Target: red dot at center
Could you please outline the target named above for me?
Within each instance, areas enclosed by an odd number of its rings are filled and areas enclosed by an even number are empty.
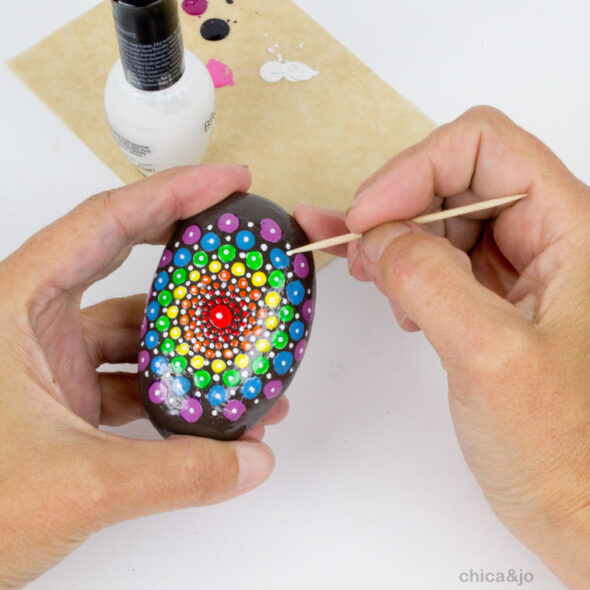
[[[210,312],[209,317],[210,321],[216,328],[221,329],[225,329],[232,323],[233,319],[233,314],[227,305],[220,304],[213,307]]]

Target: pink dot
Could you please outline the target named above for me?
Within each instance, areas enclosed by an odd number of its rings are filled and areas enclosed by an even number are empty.
[[[306,350],[307,344],[306,340],[301,340],[298,344],[295,349],[294,353],[294,357],[297,362],[301,361],[304,355]]]
[[[193,423],[197,422],[200,418],[202,414],[202,407],[200,403],[197,399],[193,398],[186,398],[180,408],[180,415],[186,422]]]
[[[143,338],[147,331],[148,325],[148,321],[146,317],[144,315],[142,322],[140,330],[140,338]]]
[[[221,216],[218,222],[218,226],[219,230],[225,233],[233,233],[239,228],[240,222],[238,218],[234,214],[230,213],[226,213]]]
[[[293,266],[295,274],[300,278],[306,278],[309,274],[309,264],[307,259],[304,254],[300,253],[301,254],[297,254],[294,260]]]
[[[303,305],[302,310],[302,316],[305,322],[309,323],[312,321],[314,313],[314,304],[312,299],[308,299]]]
[[[271,381],[265,385],[263,392],[267,399],[273,399],[280,395],[282,391],[283,385],[281,381],[275,380],[276,381]]]
[[[273,220],[268,218],[261,220],[261,237],[265,240],[269,242],[274,243],[279,242],[282,238],[282,231],[279,225]]]
[[[196,243],[200,240],[201,236],[201,230],[198,225],[190,225],[184,230],[182,237],[182,241],[187,245],[192,245]]]
[[[229,420],[233,422],[237,421],[244,413],[246,411],[246,407],[241,401],[235,400],[230,400],[223,411],[223,415]]]
[[[149,398],[152,403],[156,404],[160,404],[164,402],[167,398],[168,394],[168,389],[165,383],[159,381],[155,381],[150,387],[148,391]]]
[[[169,265],[172,260],[172,254],[171,250],[167,249],[163,251],[163,253],[159,263],[159,268],[165,267],[165,266]]]
[[[148,351],[144,350],[139,353],[138,362],[138,369],[139,371],[143,371],[148,365],[150,360],[150,356]]]
[[[183,0],[182,7],[185,12],[190,15],[195,16],[200,16],[205,13],[208,7],[208,0]]]

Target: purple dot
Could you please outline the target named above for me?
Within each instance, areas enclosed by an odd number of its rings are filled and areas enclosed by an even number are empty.
[[[300,362],[302,359],[305,353],[307,345],[307,341],[305,340],[301,340],[297,345],[294,352],[294,357],[296,361],[296,362]]]
[[[222,231],[226,233],[233,233],[239,228],[240,222],[238,218],[234,214],[230,213],[224,213],[220,218],[218,222],[218,228]]]
[[[307,259],[305,255],[300,253],[301,254],[297,254],[294,260],[293,266],[295,274],[300,278],[306,278],[309,274],[309,264]]]
[[[180,415],[186,422],[193,423],[197,422],[200,418],[203,412],[202,407],[200,403],[197,399],[193,398],[186,398],[180,408]]]
[[[148,351],[144,350],[139,353],[138,362],[138,369],[139,371],[143,371],[148,365],[150,361],[150,355]]]
[[[150,401],[155,404],[160,404],[164,402],[167,398],[168,394],[168,389],[165,383],[158,381],[153,382],[148,391]]]
[[[273,399],[280,395],[283,387],[282,381],[276,380],[275,381],[271,381],[265,385],[263,392],[267,399]]]
[[[241,401],[235,400],[230,400],[223,411],[223,415],[229,420],[233,422],[237,421],[244,413],[246,411],[246,407]]]
[[[301,313],[303,318],[305,322],[309,323],[312,321],[314,313],[314,305],[313,300],[309,299],[303,305]]]
[[[200,16],[205,13],[208,7],[208,0],[183,0],[182,5],[183,10],[188,14],[194,16]]]
[[[148,321],[146,317],[144,315],[142,322],[140,330],[140,338],[143,338],[147,331],[148,327]]]
[[[187,245],[192,245],[196,243],[200,240],[201,236],[201,228],[197,225],[190,225],[184,230],[182,237],[182,241]]]
[[[159,268],[165,267],[165,266],[169,265],[172,260],[172,254],[171,250],[167,249],[163,251],[163,253],[159,263]]]
[[[274,243],[279,242],[282,238],[282,232],[280,226],[276,222],[271,219],[265,219],[261,220],[261,235],[264,240]]]

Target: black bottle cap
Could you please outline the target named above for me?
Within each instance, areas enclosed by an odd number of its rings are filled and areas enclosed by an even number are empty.
[[[169,37],[174,33],[179,26],[178,6],[176,0],[112,0],[113,15],[119,32],[121,27],[125,32],[134,34],[134,40],[140,44],[151,44],[159,42]]]

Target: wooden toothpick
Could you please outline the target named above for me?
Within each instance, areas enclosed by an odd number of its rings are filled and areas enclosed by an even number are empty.
[[[467,214],[493,208],[520,200],[527,196],[526,194],[520,194],[518,195],[503,197],[483,201],[451,209],[441,211],[416,217],[409,221],[419,224],[426,224]],[[352,233],[335,237],[316,242],[287,252],[288,257],[294,254],[324,249],[351,242],[361,238],[362,234]]]

